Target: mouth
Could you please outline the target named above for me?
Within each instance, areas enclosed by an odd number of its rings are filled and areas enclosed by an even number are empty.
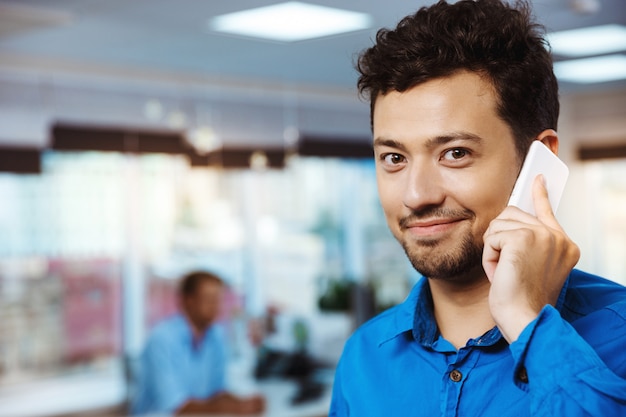
[[[458,225],[464,219],[456,218],[437,218],[433,219],[427,219],[416,221],[408,222],[400,226],[406,231],[417,237],[426,237],[431,238],[438,237],[447,233],[448,233]]]

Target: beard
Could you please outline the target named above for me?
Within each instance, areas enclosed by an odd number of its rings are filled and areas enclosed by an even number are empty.
[[[483,244],[482,239],[476,241],[469,230],[460,238],[454,246],[443,245],[439,240],[422,240],[410,242],[405,239],[398,239],[415,270],[427,278],[438,279],[454,282],[462,280],[464,276],[475,273],[475,271],[482,271],[482,262]],[[400,222],[401,226],[411,219],[418,218],[425,215],[434,216],[440,215],[444,216],[473,218],[474,214],[468,210],[461,213],[452,213],[444,209],[433,209],[425,213],[415,213]]]

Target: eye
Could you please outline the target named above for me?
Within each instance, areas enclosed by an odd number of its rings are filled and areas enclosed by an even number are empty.
[[[459,148],[455,148],[449,150],[444,153],[443,158],[444,159],[450,161],[457,161],[469,155],[469,152],[465,149]]]
[[[402,155],[395,153],[387,153],[389,154],[385,154],[381,155],[381,159],[383,160],[385,164],[392,165],[396,165],[401,163],[405,161],[405,159]]]
[[[405,166],[407,161],[405,156],[398,153],[390,152],[388,153],[381,153],[378,155],[377,164],[379,164],[381,168],[388,172],[396,172],[400,170]]]

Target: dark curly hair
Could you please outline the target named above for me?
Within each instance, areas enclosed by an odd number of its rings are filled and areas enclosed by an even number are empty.
[[[384,28],[378,31],[375,44],[361,53],[356,64],[359,73],[358,86],[360,94],[370,100],[370,119],[372,124],[376,98],[391,91],[403,92],[419,84],[435,78],[449,76],[461,70],[467,70],[478,73],[490,80],[497,94],[499,117],[509,125],[515,137],[517,152],[522,158],[533,140],[543,129],[557,129],[559,108],[557,80],[553,72],[552,59],[544,36],[544,28],[533,21],[531,9],[527,2],[520,0],[511,5],[499,0],[463,0],[451,5],[442,0],[431,6],[423,7],[414,14],[406,17],[392,30]]]

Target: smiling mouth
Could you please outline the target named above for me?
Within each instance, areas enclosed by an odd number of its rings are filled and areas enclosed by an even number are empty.
[[[471,219],[475,217],[472,211],[465,209],[453,209],[441,207],[429,207],[422,210],[414,212],[400,219],[399,224],[401,230],[408,232],[413,236],[427,238],[438,238],[450,232],[454,229],[462,222]]]
[[[461,219],[455,218],[448,218],[446,219],[441,219],[419,220],[410,222],[406,222],[402,227],[409,228],[425,228],[432,227],[454,223],[461,221]]]
[[[459,224],[463,219],[434,219],[432,220],[407,223],[402,229],[407,230],[412,234],[418,236],[431,237],[434,235],[443,234],[448,232]]]

